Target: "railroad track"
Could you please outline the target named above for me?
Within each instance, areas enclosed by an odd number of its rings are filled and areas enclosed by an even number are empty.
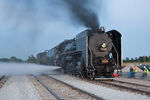
[[[82,90],[76,88],[70,85],[59,80],[57,80],[47,75],[43,75],[39,77],[34,76],[37,81],[46,89],[58,100],[81,100],[81,99],[84,100],[103,100],[103,98],[95,96],[95,95],[88,93]],[[46,82],[47,80],[48,84]]]
[[[48,87],[41,81],[40,80],[38,77],[34,76],[35,79],[47,90],[58,100],[62,100],[64,99],[60,99],[62,98],[59,96],[52,90]]]
[[[127,82],[114,80],[112,81],[98,81],[101,83],[112,86],[112,87],[116,87],[122,89],[128,90],[134,92],[140,93],[141,94],[145,94],[149,96],[150,96],[150,87],[148,86],[143,85],[139,84],[138,84]]]
[[[107,87],[111,88],[115,88],[121,90],[129,91],[134,92],[141,94],[147,95],[150,96],[150,86],[148,86],[140,84],[133,83],[122,81],[111,79],[106,80],[108,79],[102,79],[92,80],[85,78],[83,79],[76,77],[77,78],[84,81],[89,82],[93,84],[94,84]]]

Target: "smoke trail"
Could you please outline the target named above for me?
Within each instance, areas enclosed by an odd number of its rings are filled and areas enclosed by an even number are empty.
[[[40,65],[34,64],[19,63],[4,63],[0,62],[0,76],[3,75],[27,75],[31,74],[38,75],[42,74],[48,71],[50,72],[54,72],[53,71],[58,69],[61,67],[51,66]]]
[[[97,31],[99,27],[99,22],[96,14],[92,9],[88,9],[88,6],[87,6],[89,2],[89,0],[64,0],[65,2],[68,6],[72,13],[77,19],[79,23],[84,25],[89,28],[90,28],[94,31]]]

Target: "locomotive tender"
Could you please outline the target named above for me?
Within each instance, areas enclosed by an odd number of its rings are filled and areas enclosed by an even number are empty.
[[[103,76],[108,77],[112,77],[112,75],[114,71],[114,69],[119,67],[120,65],[121,67],[121,35],[118,31],[114,30],[113,30],[106,32],[105,31],[103,27],[102,26],[98,32],[92,32],[92,30],[86,30],[78,34],[75,38],[68,40],[66,40],[61,43],[55,47],[47,51],[47,52],[38,54],[37,57],[38,62],[42,64],[44,60],[44,63],[50,65],[61,66],[63,70],[64,73],[74,74],[75,75],[79,75],[82,77],[88,77],[91,79],[95,79],[93,78]],[[43,56],[43,54],[44,54],[46,55]]]

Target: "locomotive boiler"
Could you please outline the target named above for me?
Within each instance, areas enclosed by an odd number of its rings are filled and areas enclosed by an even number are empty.
[[[66,40],[61,43],[55,47],[47,51],[45,55],[48,60],[47,59],[47,64],[51,65],[60,66],[62,67],[64,73],[72,74],[74,75],[78,75],[82,77],[90,77],[88,78],[93,79],[96,77],[103,77],[101,76],[108,77],[112,77],[112,75],[114,71],[114,69],[119,67],[120,65],[121,67],[121,35],[118,31],[114,30],[113,30],[106,32],[105,31],[103,27],[101,27],[99,31],[95,32],[94,32],[91,30],[86,30],[78,34],[75,38],[68,40]],[[40,57],[37,58],[40,59]]]

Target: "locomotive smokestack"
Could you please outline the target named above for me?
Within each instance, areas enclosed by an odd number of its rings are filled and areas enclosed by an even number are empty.
[[[100,27],[99,31],[97,32],[102,33],[106,32],[105,31],[105,28],[104,27]]]
[[[81,24],[85,25],[86,27],[90,28],[94,31],[98,31],[99,27],[99,23],[98,18],[95,12],[91,9],[89,9],[87,5],[88,5],[89,1],[90,0],[64,0],[65,2],[68,6],[71,11],[71,12],[75,17],[77,21]]]

